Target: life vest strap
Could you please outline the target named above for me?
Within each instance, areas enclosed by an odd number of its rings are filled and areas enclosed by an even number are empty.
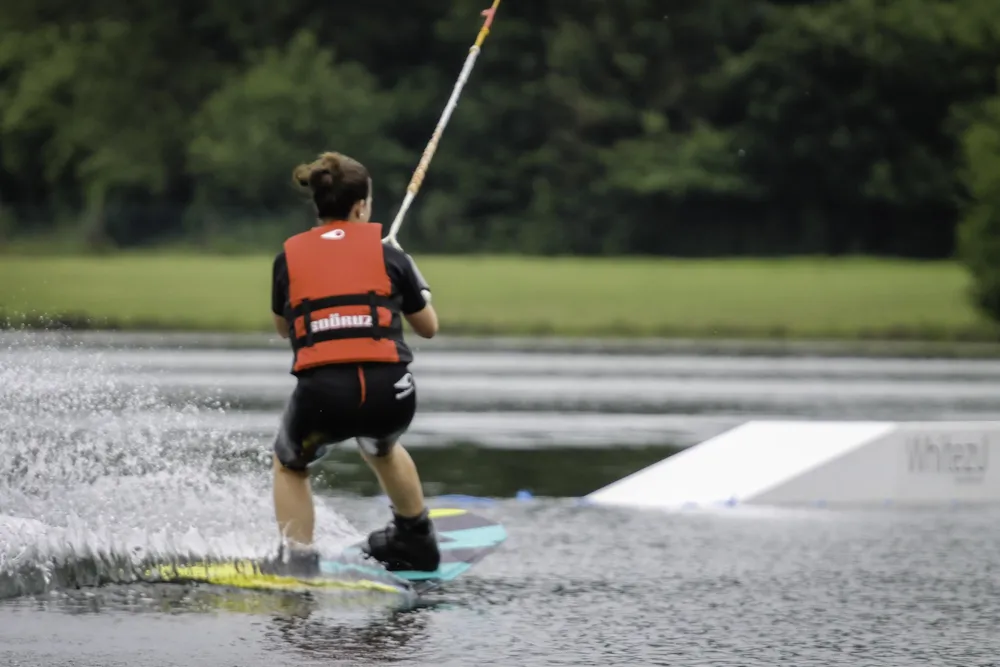
[[[308,312],[325,309],[349,306],[361,306],[370,305],[385,308],[395,313],[397,309],[395,302],[389,297],[379,295],[373,292],[362,294],[340,295],[320,298],[315,300],[305,299],[291,308],[291,316],[295,318],[303,316]]]
[[[398,307],[390,298],[379,295],[374,290],[366,294],[341,295],[311,300],[306,298],[291,309],[293,322],[299,317],[303,317],[304,336],[292,336],[293,349],[299,349],[327,341],[363,338],[378,340],[387,339],[399,342],[404,342],[402,331],[381,325],[378,311],[379,307],[387,309],[394,315],[398,313]],[[311,325],[312,321],[311,315],[314,311],[347,306],[364,306],[369,306],[372,327],[350,327],[314,332]]]
[[[364,327],[347,328],[323,331],[296,338],[292,341],[297,349],[329,341],[353,339],[373,339],[373,328]],[[381,331],[380,338],[403,342],[403,337],[400,333],[385,327],[375,327]]]

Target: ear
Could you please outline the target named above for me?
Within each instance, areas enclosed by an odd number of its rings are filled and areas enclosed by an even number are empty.
[[[363,218],[365,211],[365,202],[362,200],[358,200],[353,206],[350,213],[349,218],[353,220],[359,220]]]
[[[370,217],[371,211],[367,200],[359,200],[355,205],[353,212],[356,219],[364,221],[368,221]]]

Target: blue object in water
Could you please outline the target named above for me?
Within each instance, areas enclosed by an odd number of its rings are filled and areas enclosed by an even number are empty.
[[[491,505],[495,504],[496,500],[492,498],[461,494],[444,494],[444,495],[429,497],[427,502],[446,503],[453,506],[464,505]],[[380,495],[376,497],[380,502],[387,503],[391,503],[390,499],[385,495]]]
[[[494,499],[486,497],[481,497],[462,494],[447,494],[445,495],[432,497],[434,501],[445,502],[455,504],[463,504],[490,505],[495,503]]]
[[[522,489],[516,492],[515,499],[524,501],[533,499],[533,495],[530,491]]]

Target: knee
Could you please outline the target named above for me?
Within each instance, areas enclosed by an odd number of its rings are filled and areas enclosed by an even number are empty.
[[[305,466],[301,465],[299,461],[283,461],[278,453],[274,453],[272,457],[274,474],[287,474],[302,477],[308,476],[308,472]]]
[[[316,459],[323,452],[316,447],[322,440],[322,436],[318,434],[310,434],[300,441],[292,438],[287,430],[283,428],[276,437],[273,444],[272,452],[275,464],[285,471],[305,474],[309,463]]]
[[[395,439],[387,439],[381,440],[376,438],[364,437],[357,437],[357,443],[363,455],[374,458],[383,459],[389,456],[393,451],[396,445]]]

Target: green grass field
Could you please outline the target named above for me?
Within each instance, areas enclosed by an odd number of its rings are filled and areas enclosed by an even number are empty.
[[[975,312],[966,298],[967,276],[958,265],[946,262],[923,263],[859,259],[732,260],[568,259],[482,257],[417,257],[421,269],[431,284],[444,333],[589,336],[777,337],[859,339],[996,340],[996,329]],[[35,322],[44,316],[79,322],[90,317],[93,327],[177,330],[270,331],[269,307],[271,256],[212,256],[157,254],[125,254],[102,257],[0,257],[0,311],[16,323]]]

